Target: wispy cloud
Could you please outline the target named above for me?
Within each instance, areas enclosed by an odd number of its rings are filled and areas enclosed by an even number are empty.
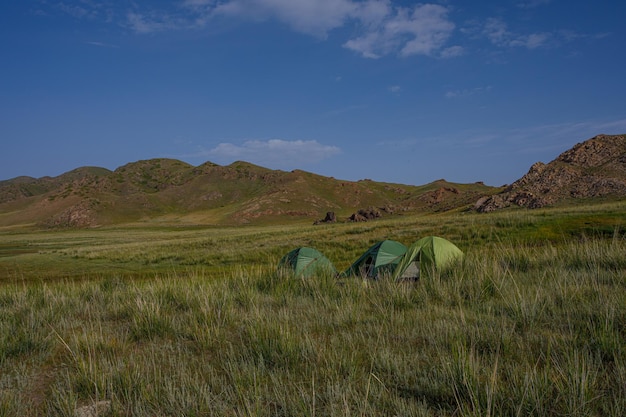
[[[522,29],[509,27],[509,23],[500,17],[467,21],[459,30],[452,19],[455,8],[437,3],[415,3],[410,5],[393,0],[180,0],[173,2],[145,3],[138,1],[122,4],[112,1],[79,0],[47,1],[40,0],[40,7],[70,15],[77,19],[98,19],[117,24],[137,34],[148,34],[173,30],[201,30],[209,27],[219,19],[229,19],[254,22],[276,21],[295,31],[326,40],[333,31],[345,37],[339,41],[343,47],[364,57],[375,59],[390,55],[403,56],[427,56],[444,59],[459,57],[471,51],[471,46],[450,43],[456,32],[466,36],[466,41],[485,39],[496,48],[524,48],[532,50],[544,47],[552,47],[582,39],[597,39],[608,34],[586,35],[568,29],[526,32]],[[514,6],[523,9],[531,9],[548,3],[552,0],[519,0]]]
[[[520,1],[516,6],[522,9],[529,9],[536,8],[540,6],[549,4],[552,0],[523,0],[525,1]]]
[[[550,33],[544,33],[535,33],[523,36],[519,35],[514,39],[511,40],[509,44],[511,46],[518,46],[525,47],[528,49],[535,49],[544,46],[548,43],[552,36]]]
[[[453,46],[443,49],[440,54],[441,58],[452,58],[461,56],[465,54],[466,53],[465,48],[457,45]]]
[[[570,148],[577,142],[586,140],[599,134],[621,134],[626,131],[626,119],[616,119],[614,120],[591,120],[530,126],[494,131],[489,131],[470,135],[461,141],[467,146],[488,146],[495,152],[506,154],[513,152],[517,154],[539,154],[544,153],[549,159],[542,162],[547,162],[556,157],[558,153]],[[507,144],[498,150],[497,143]]]
[[[157,19],[138,13],[133,12],[129,12],[127,15],[127,24],[134,32],[139,33],[152,33],[166,29],[171,26],[164,22],[162,18]]]
[[[369,58],[377,58],[392,53],[396,53],[402,56],[419,55],[432,55],[443,47],[451,35],[455,27],[454,23],[448,18],[448,9],[440,5],[432,4],[419,4],[411,8],[387,8],[386,13],[363,28],[364,34],[346,42],[343,46]]]
[[[451,99],[471,96],[488,92],[493,88],[490,86],[485,87],[477,87],[469,89],[465,89],[449,90],[444,94],[445,98]]]
[[[487,20],[482,29],[482,34],[494,45],[501,47],[525,47],[529,49],[535,49],[545,45],[552,36],[550,33],[543,32],[539,33],[523,34],[517,33],[509,30],[508,25],[501,18],[491,18]]]
[[[306,0],[231,0],[226,2],[215,5],[212,11],[215,15],[223,15],[258,20],[276,19],[286,24],[296,31],[316,36],[324,39],[329,31],[344,25],[346,19],[352,17],[359,6],[353,0],[318,0],[314,1]]]
[[[72,4],[68,4],[63,2],[60,2],[55,5],[61,11],[76,18],[95,17],[96,12],[94,8],[86,7],[83,5]]]
[[[415,55],[430,55],[436,50],[442,47],[454,28],[454,24],[447,18],[448,11],[445,7],[434,4],[420,4],[410,8],[395,6],[388,0],[368,0],[364,1],[346,0],[232,0],[216,5],[206,2],[204,10],[216,15],[259,20],[273,19],[283,22],[294,30],[321,38],[326,38],[329,32],[350,23],[355,23],[360,35],[345,42],[343,46],[369,58],[375,58],[392,53],[397,53],[404,56]],[[204,0],[193,0],[204,3]]]
[[[491,17],[481,22],[477,21],[468,21],[459,31],[472,40],[485,39],[498,48],[525,48],[531,50],[542,48],[552,48],[561,46],[564,44],[581,40],[587,40],[591,41],[601,39],[610,35],[606,32],[594,34],[588,34],[568,29],[561,29],[546,31],[528,33],[524,33],[520,30],[513,30],[509,26],[502,18],[495,18]]]
[[[216,0],[185,0],[181,3],[184,7],[197,8],[201,8],[210,7],[216,4]]]
[[[574,30],[563,29],[556,32],[559,38],[566,42],[571,42],[583,39],[584,40],[596,40],[605,38],[611,35],[609,32],[601,32],[593,34],[582,33]]]
[[[401,141],[387,141],[384,145],[405,146],[428,143],[435,146],[446,147],[481,149],[484,155],[494,158],[508,157],[521,154],[533,155],[531,163],[541,160],[548,162],[556,157],[561,152],[574,146],[577,142],[581,142],[600,134],[623,134],[626,130],[626,119],[616,119],[612,120],[589,120],[525,126],[502,129],[482,129],[473,131],[453,132],[444,132],[441,136],[423,137],[418,137]]]
[[[141,12],[137,11],[131,11],[126,14],[126,21],[123,25],[140,34],[147,34],[172,30],[179,30],[196,29],[203,26],[207,23],[199,18],[192,19],[186,14],[167,13],[158,11]]]
[[[228,163],[238,160],[243,160],[271,168],[290,169],[314,164],[341,153],[340,147],[330,145],[325,145],[313,140],[295,140],[291,141],[278,139],[268,140],[249,140],[240,144],[228,143],[221,143],[209,150],[203,151],[193,156],[214,159],[221,163]]]
[[[83,43],[90,45],[103,48],[119,48],[119,46],[117,45],[110,44],[101,42],[93,41],[87,41]]]
[[[368,108],[368,106],[364,104],[360,104],[356,105],[349,105],[344,107],[333,109],[327,112],[322,114],[323,117],[333,117],[340,116],[347,113],[356,112]]]
[[[135,32],[144,34],[173,29],[201,28],[211,23],[211,19],[222,18],[240,19],[258,22],[273,20],[283,23],[295,31],[314,36],[321,39],[326,39],[331,31],[349,25],[354,25],[353,30],[357,35],[343,42],[343,46],[367,58],[377,58],[390,54],[396,54],[401,56],[422,55],[434,56],[440,50],[442,56],[448,58],[460,55],[462,49],[458,47],[444,48],[455,27],[454,23],[448,18],[449,9],[437,4],[420,4],[410,7],[395,6],[390,0],[315,0],[230,0],[219,2],[215,0],[184,0],[176,10],[150,11],[142,11],[135,9],[127,13],[125,25]]]
[[[105,2],[90,0],[66,0],[64,1],[51,1],[49,2],[41,1],[41,5],[51,7],[52,10],[60,11],[61,13],[69,15],[77,19],[103,19],[108,21],[111,14],[111,6]]]

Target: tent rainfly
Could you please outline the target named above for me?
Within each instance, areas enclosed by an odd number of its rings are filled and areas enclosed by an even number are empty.
[[[280,261],[278,267],[278,271],[289,271],[299,278],[307,278],[319,274],[336,274],[336,270],[331,261],[321,253],[315,249],[308,247],[301,247],[288,252]]]
[[[376,279],[385,274],[391,274],[394,270],[407,250],[406,246],[401,243],[391,240],[385,240],[377,243],[371,247],[344,272],[342,276],[354,276],[354,275]]]
[[[428,236],[417,241],[409,247],[395,269],[392,277],[399,280],[419,278],[420,274],[428,274],[434,270],[443,270],[455,262],[463,258],[464,254],[458,247],[449,241],[443,238],[434,236]]]

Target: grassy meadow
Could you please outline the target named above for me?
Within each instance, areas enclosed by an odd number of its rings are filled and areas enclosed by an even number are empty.
[[[105,400],[111,405],[99,415],[116,416],[626,416],[626,201],[530,211],[514,210],[490,214],[459,213],[401,216],[367,223],[312,226],[307,224],[255,227],[181,227],[148,223],[119,228],[47,231],[10,228],[0,229],[0,416],[74,416],[76,408]],[[430,234],[453,240],[466,254],[463,264],[412,284],[321,276],[304,280],[278,274],[275,269],[280,257],[297,246],[315,246],[342,271],[372,244],[386,238],[408,244]]]

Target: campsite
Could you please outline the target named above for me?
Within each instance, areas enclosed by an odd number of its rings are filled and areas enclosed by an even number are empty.
[[[4,228],[0,236],[0,416],[73,416],[88,408],[106,416],[182,415],[193,416],[350,416],[411,415],[415,416],[626,415],[626,227],[623,216],[626,202],[615,200],[533,210],[516,209],[487,214],[457,211],[385,218],[371,222],[314,226],[307,222],[285,225],[217,226],[143,225],[51,230]],[[413,244],[428,236],[439,236],[455,244],[465,255],[448,270],[435,270],[414,280],[396,280],[387,272],[374,279],[358,275],[339,277],[381,241],[397,241],[410,254]],[[304,277],[276,273],[283,256],[303,247],[314,248],[330,260],[334,268]]]
[[[0,417],[626,417],[626,24],[626,1],[486,0],[482,1],[338,0],[15,0],[0,2],[0,288]]]

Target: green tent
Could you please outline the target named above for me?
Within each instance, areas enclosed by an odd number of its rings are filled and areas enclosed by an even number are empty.
[[[371,247],[342,274],[345,276],[351,276],[355,275],[372,278],[377,278],[382,275],[387,274],[391,274],[407,250],[406,246],[398,242],[390,240],[385,240],[375,244]]]
[[[308,247],[301,247],[291,251],[280,260],[278,267],[279,271],[289,271],[299,278],[307,278],[317,274],[324,273],[336,274],[336,270],[331,261],[321,253],[315,249]]]
[[[463,252],[456,246],[446,239],[434,236],[428,236],[417,241],[407,249],[406,253],[400,261],[393,274],[393,278],[401,280],[408,279],[417,279],[422,274],[427,274],[433,270],[442,270],[459,260],[464,256]]]

